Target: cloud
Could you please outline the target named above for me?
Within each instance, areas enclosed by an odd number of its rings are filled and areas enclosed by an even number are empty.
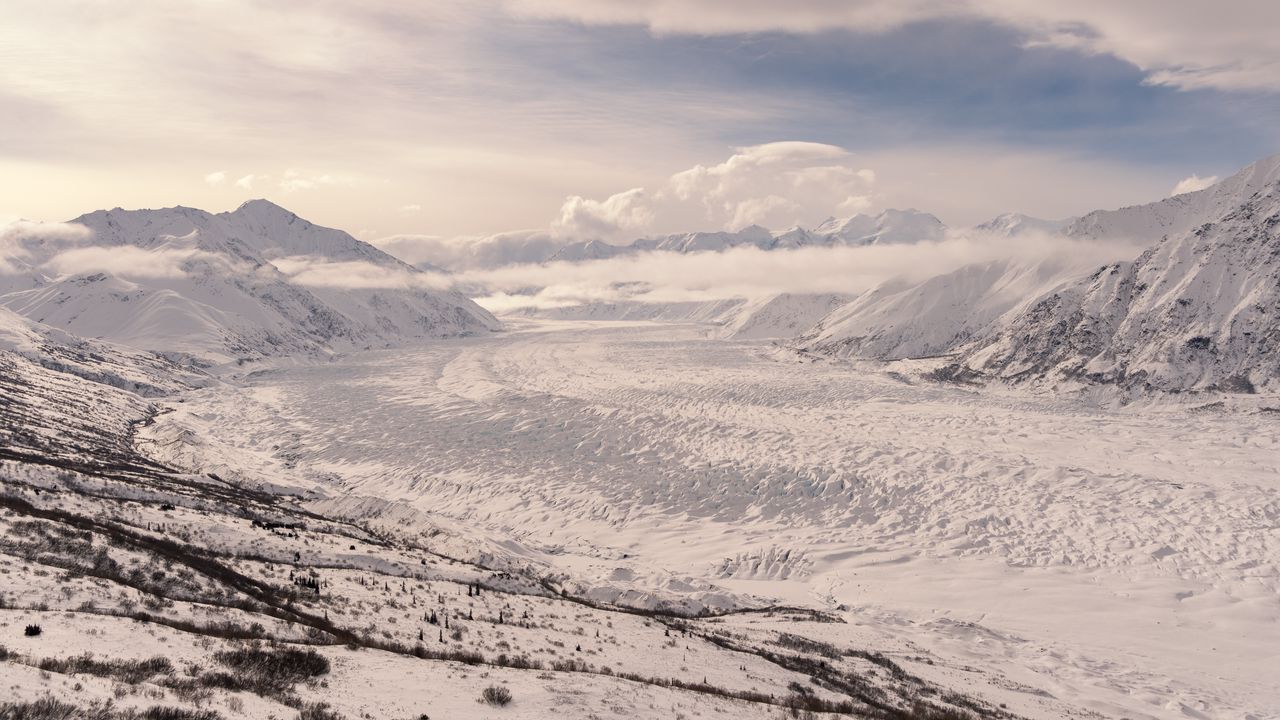
[[[223,171],[216,171],[203,176],[206,183],[212,186],[217,186],[222,184],[226,180],[227,174]]]
[[[1213,185],[1220,179],[1216,176],[1211,176],[1203,178],[1194,174],[1178,182],[1170,192],[1170,197],[1178,195],[1202,190]]]
[[[737,230],[754,223],[777,228],[818,223],[836,209],[860,211],[873,205],[870,191],[876,180],[875,172],[856,163],[851,152],[834,145],[796,141],[785,141],[736,148],[729,158],[720,163],[694,166],[671,176],[652,192],[637,187],[598,201],[570,195],[552,226],[553,235],[575,239],[630,239],[650,231],[671,232],[694,230]]]
[[[1210,87],[1229,90],[1280,90],[1280,45],[1274,41],[1274,28],[1280,24],[1280,5],[1270,0],[1236,0],[1227,11],[1214,3],[1155,0],[975,0],[962,3],[939,0],[796,0],[784,3],[761,0],[726,2],[722,0],[506,0],[507,7],[518,14],[547,19],[567,19],[587,25],[644,25],[656,34],[726,35],[764,32],[813,33],[836,29],[868,33],[887,32],[912,23],[956,19],[979,20],[1015,27],[1027,36],[1027,45],[1049,45],[1082,53],[1115,55],[1145,71],[1147,83],[1189,89]]]
[[[784,292],[857,294],[889,280],[918,281],[968,265],[995,261],[1048,262],[1085,273],[1105,263],[1132,258],[1142,250],[1140,244],[1085,242],[1047,234],[1030,233],[1011,238],[969,230],[948,233],[943,241],[855,247],[805,247],[800,249],[765,251],[748,245],[721,252],[682,253],[655,251],[585,262],[543,262],[554,235],[531,231],[486,238],[443,238],[427,236],[402,236],[378,241],[384,248],[412,260],[420,260],[413,250],[437,259],[449,252],[457,265],[470,265],[454,272],[418,272],[365,262],[335,262],[308,256],[286,257],[273,263],[297,284],[322,287],[454,290],[471,296],[496,313],[529,307],[548,308],[595,302],[680,302],[765,297]],[[483,267],[476,260],[477,249],[495,247],[506,257],[521,250],[537,256],[535,261]]]
[[[457,236],[451,237],[405,234],[386,237],[371,241],[374,245],[412,264],[427,263],[449,269],[471,269],[515,263],[538,263],[547,259],[563,246],[564,241],[545,230],[520,230],[484,236]]]
[[[478,302],[497,312],[523,307],[556,307],[592,302],[676,302],[765,297],[779,293],[860,293],[890,279],[917,281],[971,264],[1003,260],[1054,262],[1079,269],[1083,273],[1108,262],[1130,258],[1141,251],[1137,245],[1072,241],[1056,236],[1030,235],[1014,239],[967,232],[952,234],[944,241],[917,244],[763,251],[749,246],[726,251],[688,254],[656,252],[589,262],[522,265],[459,273],[451,278],[460,287],[488,289]]]
[[[619,239],[627,233],[635,232],[647,227],[652,222],[654,214],[643,188],[635,188],[611,196],[603,201],[590,200],[579,196],[568,197],[562,206],[559,217],[552,223],[552,233],[562,237],[577,238]]]
[[[634,188],[596,201],[576,194],[567,198],[546,231],[527,230],[484,236],[399,235],[372,241],[384,249],[415,264],[425,262],[455,271],[545,261],[564,245],[576,240],[630,241],[640,237],[703,230],[737,230],[752,223],[780,231],[795,225],[812,228],[830,216],[843,217],[885,209],[922,207],[959,225],[977,224],[1014,209],[1042,217],[1066,217],[1095,208],[1141,203],[1165,194],[1168,180],[1138,173],[1127,167],[1047,152],[1008,153],[986,145],[920,145],[909,152],[901,150],[857,154],[830,144],[791,141],[736,148],[724,161],[698,165],[670,175],[650,188]],[[1053,193],[1045,193],[1044,177],[1052,177]]]
[[[308,256],[286,257],[273,263],[297,284],[322,287],[455,290],[474,296],[487,307],[498,312],[527,307],[557,307],[594,302],[678,302],[765,297],[779,293],[860,293],[890,279],[918,281],[971,264],[1005,260],[1054,263],[1087,272],[1105,263],[1131,258],[1141,250],[1140,245],[1077,241],[1054,235],[1027,234],[1012,238],[969,231],[951,234],[940,242],[852,247],[815,247],[769,251],[744,246],[721,252],[681,253],[656,251],[593,261],[509,265],[456,272],[417,272],[365,262],[335,262]]]
[[[103,272],[128,278],[160,278],[179,277],[185,274],[185,265],[194,260],[219,261],[217,257],[206,252],[194,249],[162,248],[151,250],[130,246],[115,247],[85,247],[68,250],[53,257],[42,265],[60,275],[72,275],[97,272]]]
[[[321,257],[305,256],[290,256],[273,260],[272,264],[295,283],[305,286],[353,289],[444,289],[451,281],[438,274],[413,272],[400,267],[379,265],[362,261],[331,261]]]
[[[236,180],[234,184],[238,188],[246,190],[251,190],[255,181],[259,179],[268,179],[264,176],[257,176],[253,174],[248,174]]]
[[[228,261],[224,258],[193,247],[176,247],[169,245],[148,249],[129,245],[106,247],[87,244],[94,238],[91,228],[75,223],[42,223],[19,221],[0,228],[0,272],[38,272],[55,276],[103,272],[127,278],[170,278],[184,275],[191,262],[204,262],[226,265]]]
[[[92,231],[84,225],[73,223],[52,223],[15,220],[0,227],[0,274],[6,274],[20,272],[30,269],[33,255],[30,248],[34,247],[46,252],[48,248],[55,248],[74,246],[92,237]]]

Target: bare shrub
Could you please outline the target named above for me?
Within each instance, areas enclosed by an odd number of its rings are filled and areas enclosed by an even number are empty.
[[[494,685],[485,688],[482,692],[480,700],[489,705],[497,707],[502,707],[511,703],[512,699],[512,693],[508,688],[501,686]]]

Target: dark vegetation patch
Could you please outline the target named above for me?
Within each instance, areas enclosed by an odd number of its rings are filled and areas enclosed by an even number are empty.
[[[496,685],[486,687],[482,692],[481,699],[486,704],[497,707],[504,707],[511,703],[512,699],[512,693],[507,687]]]
[[[243,688],[261,695],[276,695],[291,691],[295,684],[328,673],[331,666],[327,658],[313,650],[288,647],[276,648],[244,647],[215,653],[214,659],[229,668]]]
[[[141,711],[116,707],[110,703],[92,703],[86,706],[78,706],[47,697],[32,701],[8,702],[0,703],[0,720],[222,720],[223,716],[216,712],[208,710],[190,710],[166,706],[155,706]]]
[[[152,678],[157,675],[172,675],[175,669],[167,657],[158,656],[143,660],[129,660],[117,659],[99,660],[88,654],[59,659],[47,658],[40,661],[37,665],[40,670],[65,674],[84,674],[110,678],[132,684],[136,684]]]

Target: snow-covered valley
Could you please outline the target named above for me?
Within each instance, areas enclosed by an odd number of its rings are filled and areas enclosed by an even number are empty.
[[[640,606],[727,609],[783,602],[833,612],[886,652],[926,653],[948,667],[973,667],[996,687],[1024,689],[1022,712],[1053,717],[1072,708],[1125,717],[1266,717],[1280,712],[1274,686],[1275,647],[1280,647],[1280,562],[1276,398],[1264,395],[1155,401],[1124,405],[922,381],[929,360],[893,363],[816,362],[768,343],[712,340],[702,325],[512,320],[509,333],[254,372],[230,386],[192,390],[140,435],[140,446],[164,462],[217,468],[253,483],[305,479],[328,497],[325,513],[366,512],[370,498],[404,505],[489,540],[491,555],[561,577],[575,595]],[[201,437],[196,448],[176,439]]]
[[[1280,413],[1276,366],[1280,158],[1267,158],[1212,186],[1156,202],[1054,223],[1011,215],[959,232],[918,211],[857,215],[807,230],[688,233],[612,247],[593,241],[553,259],[473,271],[415,267],[344,232],[319,226],[264,200],[219,215],[188,208],[88,213],[69,224],[15,226],[0,271],[0,611],[0,684],[15,696],[0,717],[117,720],[297,716],[302,720],[431,716],[600,717],[851,715],[886,720],[1089,717],[1254,719],[1280,716],[1275,670],[1280,639]],[[102,638],[86,656],[77,636]]]

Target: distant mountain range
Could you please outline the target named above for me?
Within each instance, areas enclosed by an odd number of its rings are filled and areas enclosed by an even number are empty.
[[[860,214],[841,219],[829,218],[812,230],[796,227],[778,233],[754,224],[735,232],[693,232],[638,239],[626,245],[614,245],[598,240],[581,241],[566,245],[548,257],[548,261],[577,261],[602,259],[650,251],[686,253],[703,252],[717,252],[740,247],[752,247],[763,250],[779,250],[805,247],[862,246],[880,244],[896,244],[942,240],[947,227],[933,215],[913,210],[888,210],[877,215]]]

